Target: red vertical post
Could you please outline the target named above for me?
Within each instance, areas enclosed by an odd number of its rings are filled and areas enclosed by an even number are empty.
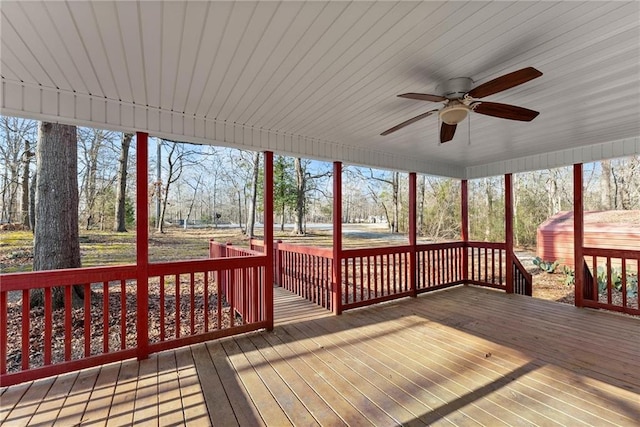
[[[411,294],[413,297],[417,297],[417,214],[417,204],[416,200],[417,196],[417,176],[415,172],[411,172],[409,175],[409,243],[410,247],[409,260],[409,282]]]
[[[514,262],[513,241],[513,197],[512,174],[505,174],[504,180],[505,192],[505,237],[506,259],[506,293],[514,293],[513,278],[513,266]]]
[[[268,323],[267,330],[272,330],[274,326],[274,306],[273,285],[274,252],[273,211],[274,207],[273,190],[273,152],[267,151],[264,154],[264,217],[263,221],[264,227],[264,253],[267,258],[267,263],[264,274],[265,276],[265,311],[266,319]]]
[[[583,247],[584,241],[583,196],[583,165],[581,164],[574,164],[573,171],[574,208],[574,252],[575,304],[578,308],[583,306],[584,290],[584,264]]]
[[[136,137],[136,249],[137,283],[137,356],[139,360],[147,358],[149,353],[148,344],[148,232],[148,143],[148,134],[143,132],[137,132]]]
[[[462,180],[461,183],[461,240],[463,241],[462,260],[461,264],[462,268],[462,280],[467,281],[469,277],[468,276],[469,265],[468,252],[469,231],[468,214],[468,180]]]
[[[333,173],[333,262],[332,283],[333,281],[332,302],[333,312],[337,315],[341,314],[342,308],[342,258],[342,167],[342,162],[334,162]]]

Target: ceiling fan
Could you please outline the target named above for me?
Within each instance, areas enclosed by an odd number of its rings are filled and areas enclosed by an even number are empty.
[[[419,115],[401,123],[381,133],[383,137],[431,115],[437,112],[442,124],[440,132],[440,142],[444,143],[453,139],[458,124],[467,117],[469,111],[500,118],[522,121],[530,121],[538,116],[539,112],[516,106],[499,103],[481,101],[477,99],[501,92],[540,77],[543,73],[532,67],[529,67],[506,74],[471,89],[473,81],[466,77],[454,78],[447,81],[441,91],[444,95],[439,95],[416,93],[407,93],[398,95],[398,97],[433,102],[443,102],[444,106]]]

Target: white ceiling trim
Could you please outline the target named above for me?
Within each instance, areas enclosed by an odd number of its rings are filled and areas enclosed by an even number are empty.
[[[347,164],[444,176],[463,179],[465,175],[465,168],[438,162],[430,162],[393,153],[345,145],[338,142],[325,140],[210,119],[94,96],[53,89],[2,79],[2,87],[0,114],[72,124],[80,126],[98,127],[121,132],[146,132],[153,136],[172,140],[202,144],[226,146],[256,151],[272,151],[276,153],[325,161],[341,161]]]
[[[466,178],[471,179],[502,175],[509,173],[518,173],[544,169],[549,169],[567,166],[580,163],[587,163],[616,158],[635,155],[640,155],[640,136],[613,141],[546,153],[470,167],[466,168]]]

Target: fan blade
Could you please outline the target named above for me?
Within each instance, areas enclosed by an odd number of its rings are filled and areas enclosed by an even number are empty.
[[[440,135],[440,142],[443,143],[447,142],[453,139],[457,127],[458,126],[454,124],[452,125],[442,122],[441,130]]]
[[[539,112],[516,106],[505,104],[490,102],[480,102],[474,105],[473,110],[477,113],[500,118],[522,121],[530,121],[539,115]]]
[[[382,136],[385,136],[400,129],[413,123],[429,116],[439,110],[432,110],[412,118],[393,127],[381,133]]]
[[[426,101],[437,102],[445,101],[446,99],[447,98],[437,95],[428,94],[414,93],[404,93],[406,94],[401,94],[397,96],[399,97],[406,98],[410,99]]]
[[[530,81],[543,75],[543,73],[532,67],[528,67],[499,77],[483,84],[471,90],[468,95],[474,98],[480,98],[500,92]]]

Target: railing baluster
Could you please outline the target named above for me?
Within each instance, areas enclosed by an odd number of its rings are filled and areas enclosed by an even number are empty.
[[[503,267],[502,269],[503,263],[503,252],[501,248],[498,252],[499,262],[498,261],[499,267],[499,282],[497,283],[502,284],[503,282]]]
[[[160,337],[160,341],[165,341],[166,338],[165,333],[165,276],[161,275],[159,278],[159,307]]]
[[[108,353],[110,349],[109,348],[109,282],[104,280],[103,285],[103,305],[102,309],[103,315],[103,353]]]
[[[8,343],[7,336],[7,292],[0,290],[0,374],[5,374],[7,370],[6,362],[7,358],[7,347]],[[45,347],[45,364],[47,360],[47,347]],[[47,314],[46,305],[45,303],[45,323]],[[45,326],[45,332],[52,329]],[[49,364],[51,351],[49,346]],[[46,300],[46,293],[45,295],[45,302]],[[45,337],[45,344],[47,341]],[[45,290],[51,288],[45,288]]]
[[[29,290],[22,290],[22,320],[21,324],[22,328],[21,356],[22,358],[21,360],[22,370],[29,370],[30,348],[30,301]]]
[[[252,315],[249,321],[251,323],[259,321],[258,314],[258,308],[260,303],[259,294],[259,278],[258,274],[259,272],[257,268],[254,268],[250,271],[254,274],[251,282],[251,286],[253,298],[253,301],[250,302],[250,307],[252,307]]]
[[[71,360],[72,321],[71,316],[72,312],[71,307],[72,309],[72,285],[68,285],[64,287],[64,300],[65,322],[65,332],[64,353],[65,361]],[[23,355],[26,354],[28,355],[28,351],[25,353],[23,348]],[[28,290],[27,295],[28,297]]]
[[[612,304],[612,286],[613,288],[612,279],[612,272],[611,261],[611,257],[607,257],[606,265],[607,271],[607,302],[608,304]]]
[[[195,273],[191,271],[190,276],[190,332],[192,336],[195,332]]]
[[[229,293],[228,298],[229,296],[230,312],[230,326],[233,327],[235,319],[235,309],[236,305],[235,296],[235,269],[231,269],[229,272]]]
[[[222,326],[222,278],[226,271],[220,271],[216,277],[220,280],[216,280],[217,305],[216,322],[217,322],[216,327],[217,330],[220,330]]]
[[[121,344],[121,348],[123,351],[126,347],[127,329],[127,303],[126,282],[123,278],[121,281],[121,290],[120,294],[121,308],[121,328],[120,334]]]
[[[45,287],[44,292],[45,327],[44,335],[44,364],[49,366],[52,362],[52,340],[53,320],[52,297],[52,291],[51,287]],[[5,317],[0,318],[0,323],[5,329],[6,327],[6,305],[2,302],[2,313]],[[2,358],[2,362],[4,363],[6,358],[6,353],[0,357]],[[2,335],[6,344],[6,329]],[[2,295],[6,297],[6,293],[2,293]]]
[[[373,267],[374,287],[374,296],[377,297],[378,295],[378,274],[377,261],[377,257],[378,256],[374,255],[371,257],[369,262],[373,262]]]
[[[496,260],[495,253],[495,248],[492,248],[491,251],[491,279],[492,277],[491,283],[496,283],[495,276],[495,264]]]
[[[592,290],[593,300],[597,302],[598,300],[599,302],[599,291],[598,274],[597,265],[598,261],[597,260],[597,256],[592,256],[593,274],[593,279]]]
[[[90,355],[91,351],[91,292],[91,285],[87,283],[84,286],[84,323],[83,327],[84,337],[84,356],[87,357]]]
[[[208,289],[209,283],[209,279],[210,271],[203,271],[203,294],[204,292],[203,299],[204,321],[204,331],[205,333],[209,331],[209,287]]]
[[[174,315],[175,323],[175,338],[179,338],[181,334],[181,290],[180,275],[176,273],[175,278],[175,317]]]

